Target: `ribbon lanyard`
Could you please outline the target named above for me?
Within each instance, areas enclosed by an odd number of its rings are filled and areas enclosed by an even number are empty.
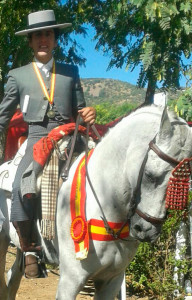
[[[51,107],[52,107],[54,97],[55,83],[56,76],[55,71],[55,62],[53,59],[53,70],[51,78],[51,84],[50,95],[49,95],[43,79],[38,67],[37,66],[34,60],[33,63],[32,61],[33,67],[37,76],[39,82],[44,93],[44,94],[49,102]]]

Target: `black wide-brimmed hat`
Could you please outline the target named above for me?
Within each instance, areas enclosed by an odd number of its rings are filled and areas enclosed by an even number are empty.
[[[27,29],[20,31],[16,32],[15,35],[26,35],[35,31],[52,28],[66,28],[72,26],[72,24],[70,23],[57,24],[56,22],[55,15],[53,10],[42,10],[44,11],[33,12],[35,13],[30,13],[28,16],[28,24]]]

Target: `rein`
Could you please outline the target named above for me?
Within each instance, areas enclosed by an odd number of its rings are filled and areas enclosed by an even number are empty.
[[[176,166],[181,162],[177,160],[166,154],[162,151],[160,149],[154,142],[153,139],[151,142],[150,140],[149,147],[149,148],[153,150],[161,159],[167,162]]]
[[[88,142],[90,125],[86,123],[86,133],[85,152],[85,175],[89,183],[91,189],[93,193],[102,215],[101,218],[104,222],[104,226],[108,234],[112,235],[114,239],[118,239],[127,240],[120,237],[121,233],[123,229],[127,224],[127,221],[125,221],[119,230],[115,232],[113,228],[111,228],[107,220],[104,212],[98,198],[89,176],[87,165],[88,155]],[[68,179],[68,175],[70,167],[71,160],[73,155],[75,145],[78,131],[78,127],[80,123],[80,115],[79,113],[76,121],[75,130],[72,139],[72,143],[67,161],[61,176],[64,182]],[[100,141],[101,137],[96,128],[94,124],[91,127],[93,131]]]
[[[80,124],[80,114],[78,114],[76,121],[75,130],[72,138],[72,142],[69,154],[67,158],[67,161],[63,171],[61,175],[61,179],[62,177],[63,181],[66,181],[68,179],[68,175],[70,167],[71,161],[73,154],[76,141],[78,132],[78,128]],[[88,144],[89,128],[87,124],[86,137],[86,155],[88,152]],[[93,125],[91,126],[93,131],[99,140],[101,139],[101,137],[96,128],[95,125]]]
[[[63,171],[61,175],[62,180],[65,181],[68,179],[68,175],[70,167],[71,160],[73,155],[75,145],[77,137],[78,129],[78,127],[80,123],[80,114],[78,114],[76,122],[75,129],[72,139],[72,142],[68,158],[67,157],[67,161]]]
[[[104,212],[98,198],[94,188],[91,181],[88,170],[87,166],[88,152],[88,144],[89,128],[89,124],[87,124],[86,131],[86,138],[85,155],[85,168],[86,172],[85,176],[86,176],[91,189],[102,214],[101,218],[104,223],[104,226],[108,234],[112,235],[114,239],[119,239],[127,241],[127,239],[121,238],[120,239],[120,235],[123,229],[126,225],[127,224],[127,220],[124,222],[120,229],[116,232],[110,226],[108,222]],[[98,136],[98,134],[97,130],[93,124],[92,126],[92,130],[94,127],[94,131],[97,136]]]
[[[111,234],[114,238],[118,238],[121,233],[121,232],[127,223],[127,220],[123,225],[119,230],[119,231],[115,233],[115,232],[110,226],[106,218],[103,210],[98,198],[91,181],[89,175],[87,167],[88,151],[88,146],[89,130],[90,126],[88,123],[86,126],[86,134],[85,153],[85,169],[86,171],[85,176],[86,176],[92,191],[95,197],[97,203],[101,211],[102,215],[101,219],[103,220],[105,228],[107,232],[107,233]],[[78,131],[78,127],[80,123],[80,114],[78,114],[76,122],[75,129],[72,139],[72,143],[65,167],[61,175],[61,176],[64,182],[65,181],[68,179],[68,175],[70,167],[71,160],[73,155],[75,145]],[[101,137],[98,132],[95,126],[93,125],[92,124],[92,129],[100,141]]]

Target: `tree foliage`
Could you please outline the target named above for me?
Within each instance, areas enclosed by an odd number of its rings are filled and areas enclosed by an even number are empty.
[[[111,103],[106,102],[95,106],[97,113],[97,117],[96,122],[99,124],[106,124],[120,117],[123,117],[134,109],[135,109],[137,105],[135,104],[128,103],[124,103],[120,105],[119,104],[115,104],[111,105]]]
[[[188,87],[176,98],[172,101],[169,101],[168,104],[172,110],[174,110],[177,114],[188,122],[192,122],[192,91],[191,87]],[[190,68],[188,71],[188,76],[191,81],[192,78],[192,71]]]
[[[170,107],[181,117],[187,121],[188,121],[192,122],[192,92],[191,88],[188,88],[180,95],[178,99],[176,99],[173,101],[169,103]]]
[[[178,288],[181,295],[178,299],[184,299],[184,288],[182,284],[178,287],[174,280],[174,276],[175,267],[177,267],[178,277],[191,280],[192,261],[188,256],[183,254],[189,252],[185,246],[180,250],[183,255],[183,259],[175,259],[175,253],[176,235],[179,229],[180,223],[185,221],[189,229],[189,225],[186,216],[186,212],[172,211],[163,226],[161,235],[157,241],[153,244],[145,243],[141,243],[138,249],[136,256],[130,264],[127,270],[127,282],[129,291],[134,294],[138,294],[141,296],[149,296],[149,299],[169,300],[174,299],[174,293]],[[189,232],[187,238],[190,239]]]
[[[153,93],[157,82],[161,82],[164,88],[173,86],[178,88],[179,84],[180,72],[186,70],[188,66],[183,59],[183,55],[188,59],[191,54],[192,26],[192,2],[189,0],[135,0],[128,1],[124,0],[110,0],[112,1],[102,0],[97,1],[89,0],[80,0],[78,1],[67,1],[72,10],[76,11],[80,20],[92,24],[96,30],[97,48],[101,48],[105,54],[111,55],[111,60],[108,68],[115,66],[120,69],[125,66],[131,70],[140,64],[140,74],[137,82],[140,87],[144,87],[148,82],[148,98]]]

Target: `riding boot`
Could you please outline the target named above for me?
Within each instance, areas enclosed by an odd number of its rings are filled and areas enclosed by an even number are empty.
[[[13,222],[13,224],[17,232],[19,239],[22,253],[23,252],[36,252],[41,251],[41,247],[40,246],[36,246],[35,243],[31,243],[32,223],[34,221],[28,220],[24,221],[17,221]],[[25,256],[25,268],[24,272],[26,278],[36,278],[40,277],[40,272],[38,264],[38,260],[36,256],[31,254],[29,254]]]
[[[23,252],[36,252],[41,251],[41,246],[36,246],[35,243],[31,243],[32,224],[32,222],[34,221],[30,220],[25,220],[27,221],[14,221],[13,224],[17,232],[19,239],[22,253]]]

